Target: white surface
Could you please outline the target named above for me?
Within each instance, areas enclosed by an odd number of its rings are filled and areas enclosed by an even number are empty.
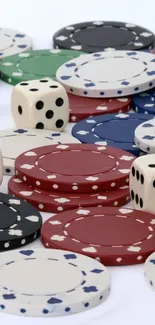
[[[154,59],[154,54],[145,52],[131,51],[129,56],[129,51],[109,51],[105,52],[100,52],[96,54],[86,54],[69,61],[69,64],[64,64],[57,69],[56,76],[57,80],[64,86],[67,92],[80,96],[97,97],[103,97],[103,92],[105,98],[127,96],[150,89],[150,84],[155,85],[155,77],[154,72],[155,68]],[[138,92],[134,90],[138,88]]]
[[[89,20],[116,20],[132,22],[143,26],[151,30],[155,33],[155,24],[154,20],[155,4],[154,0],[125,0],[127,1],[119,0],[98,0],[94,1],[88,0],[74,0],[59,0],[55,1],[47,0],[41,1],[33,0],[28,0],[21,2],[21,0],[0,0],[0,18],[1,26],[20,30],[30,35],[33,39],[35,49],[49,48],[51,45],[52,36],[54,32],[66,25]],[[146,325],[154,325],[154,310],[155,294],[146,283],[144,279],[144,265],[136,265],[138,266],[118,267],[108,268],[111,274],[112,280],[112,292],[108,299],[101,305],[91,310],[76,315],[49,319],[19,317],[0,313],[0,323],[4,325],[27,325],[31,324],[36,325],[60,325],[128,325],[135,324]],[[12,119],[7,118],[10,113],[10,98],[12,86],[0,81],[0,128],[8,128],[12,126]],[[39,240],[29,245],[28,248],[43,247]],[[5,180],[9,178],[4,176],[4,181],[0,189],[6,193],[7,188]],[[45,220],[52,214],[43,214]]]

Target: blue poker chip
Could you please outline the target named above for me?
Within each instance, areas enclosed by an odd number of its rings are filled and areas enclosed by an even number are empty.
[[[133,108],[136,112],[148,114],[152,114],[155,115],[155,88],[152,89],[145,92],[140,93],[132,97],[133,104]]]
[[[111,146],[125,150],[137,156],[141,155],[142,151],[135,145],[134,138],[134,132],[138,125],[149,120],[153,117],[149,115],[129,113],[127,114],[119,113],[121,114],[109,114],[90,117],[86,119],[82,120],[75,125],[72,130],[72,135],[78,139],[83,143],[95,144],[99,144]]]

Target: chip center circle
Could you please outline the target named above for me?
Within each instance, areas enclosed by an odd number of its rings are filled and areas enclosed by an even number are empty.
[[[14,43],[11,37],[7,35],[0,33],[0,44],[1,46],[2,43],[3,47],[0,46],[0,50],[0,51],[4,51],[4,50],[9,48],[14,45]]]
[[[112,119],[109,118],[109,120],[98,123],[94,128],[93,134],[98,136],[100,139],[107,140],[114,142],[127,143],[134,143],[134,131],[140,123],[140,117],[139,119],[133,118],[132,120],[132,116],[129,116],[129,119],[118,118]],[[141,123],[143,123],[143,120],[141,120]],[[130,130],[130,132],[127,131]]]
[[[99,153],[96,151],[87,151],[81,150],[76,150],[56,152],[49,153],[40,157],[37,162],[39,167],[47,172],[51,173],[62,174],[68,176],[80,176],[95,175],[101,173],[107,172],[115,167],[115,159],[107,155]]]
[[[73,41],[79,44],[95,47],[99,47],[103,48],[103,43],[105,47],[120,47],[134,41],[135,40],[137,35],[133,34],[132,30],[127,29],[125,28],[121,28],[113,26],[106,26],[106,22],[103,26],[94,26],[83,28],[74,31],[72,37],[70,38],[75,40]]]
[[[111,215],[95,215],[78,220],[71,222],[69,226],[66,228],[68,233],[70,237],[75,239],[86,245],[91,244],[103,246],[122,246],[131,245],[134,243],[142,241],[147,238],[149,234],[149,230],[146,224],[137,221],[136,219],[119,216]]]
[[[34,75],[34,76],[43,77],[47,76],[55,78],[55,74],[56,68],[55,64],[57,65],[57,69],[60,65],[59,62],[56,60],[57,56],[54,60],[54,57],[49,55],[41,55],[25,58],[18,63],[18,70],[22,72],[31,76]]]
[[[62,262],[60,260],[44,259],[40,258],[34,259],[29,258],[24,260],[23,259],[15,260],[14,263],[7,264],[2,266],[1,269],[0,285],[6,288],[8,288],[7,293],[11,291],[12,295],[14,293],[29,294],[39,296],[56,294],[61,293],[72,290],[79,286],[83,282],[84,277],[81,271],[76,267],[68,263]],[[23,279],[22,274],[24,274],[24,282]],[[15,275],[17,276],[10,276],[10,274]],[[60,281],[56,281],[57,278]]]
[[[95,82],[102,82],[104,88],[104,82],[107,83],[119,81],[123,81],[122,82],[127,80],[132,79],[138,75],[141,75],[144,70],[146,67],[142,61],[138,60],[134,60],[133,58],[129,57],[118,57],[112,56],[114,57],[108,56],[110,57],[103,57],[99,59],[94,59],[84,64],[80,65],[76,68],[76,73],[74,70],[74,74],[86,81]]]

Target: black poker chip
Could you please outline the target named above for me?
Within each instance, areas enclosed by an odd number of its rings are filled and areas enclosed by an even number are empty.
[[[85,22],[68,26],[56,32],[53,37],[53,42],[54,48],[67,49],[78,50],[90,53],[107,50],[141,50],[150,49],[154,48],[155,37],[153,33],[149,30],[134,24],[127,23],[123,22],[101,21],[93,21],[91,22]]]
[[[13,196],[1,193],[0,194],[0,250],[8,250],[17,248],[28,244],[35,240],[40,234],[40,229],[42,225],[42,218],[40,214],[33,206],[28,203]]]

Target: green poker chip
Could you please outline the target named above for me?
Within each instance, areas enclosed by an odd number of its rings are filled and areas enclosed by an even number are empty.
[[[73,50],[47,49],[49,50],[38,50],[26,52],[11,56],[1,60],[0,65],[1,79],[6,82],[10,84],[15,85],[23,81],[39,79],[43,77],[49,77],[52,79],[56,80],[56,72],[58,68],[66,62],[86,53]]]

